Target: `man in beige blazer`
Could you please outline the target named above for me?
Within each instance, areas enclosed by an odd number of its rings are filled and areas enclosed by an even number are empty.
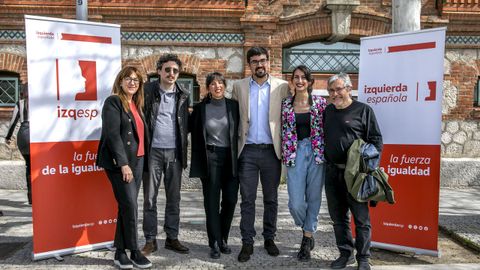
[[[274,77],[269,74],[269,53],[264,47],[253,47],[247,51],[247,61],[252,73],[251,76],[236,82],[233,86],[232,98],[239,102],[240,116],[238,150],[239,148],[238,173],[242,200],[241,205],[241,221],[240,226],[242,238],[242,248],[238,256],[240,262],[247,262],[253,253],[254,238],[256,234],[254,226],[255,218],[255,205],[259,176],[262,186],[264,208],[263,227],[264,246],[268,254],[272,256],[279,256],[279,251],[274,242],[276,227],[278,207],[278,187],[280,182],[281,170],[281,100],[289,95],[288,82]]]

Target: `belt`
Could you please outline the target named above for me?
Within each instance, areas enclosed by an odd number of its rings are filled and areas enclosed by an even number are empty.
[[[346,168],[346,164],[333,164],[339,169],[345,169]]]
[[[262,149],[268,149],[273,148],[273,144],[245,144],[248,146],[253,148]]]
[[[206,145],[206,149],[213,152],[220,151],[225,151],[229,149],[229,147],[223,147],[212,145]]]

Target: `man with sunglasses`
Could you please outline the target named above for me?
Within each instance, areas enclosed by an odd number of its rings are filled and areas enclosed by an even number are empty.
[[[146,242],[142,251],[146,256],[158,249],[156,238],[157,234],[157,198],[162,176],[164,180],[166,199],[164,229],[167,237],[165,241],[165,248],[184,254],[189,253],[189,249],[180,243],[178,239],[180,206],[180,194],[182,171],[187,165],[187,145],[189,93],[176,83],[183,64],[176,54],[165,54],[158,59],[157,66],[157,71],[159,75],[159,81],[150,82],[145,84],[145,116],[151,143],[149,149],[148,162],[149,176],[144,178],[144,207],[143,230]]]
[[[269,255],[278,257],[279,251],[274,241],[276,229],[278,206],[278,189],[281,173],[281,129],[281,102],[289,93],[288,82],[269,75],[269,53],[264,47],[253,47],[247,51],[247,59],[252,75],[235,83],[233,87],[232,98],[239,102],[240,117],[238,150],[239,156],[238,160],[240,189],[242,200],[241,205],[241,220],[240,227],[242,238],[242,248],[238,256],[240,262],[247,262],[253,253],[254,238],[256,234],[254,226],[255,220],[255,203],[259,178],[262,186],[264,210],[263,221],[263,227],[264,247]]]
[[[344,73],[340,73],[328,78],[328,91],[331,103],[326,108],[324,112],[325,155],[328,165],[326,171],[325,188],[329,213],[332,220],[337,247],[341,256],[331,263],[331,269],[342,269],[355,262],[354,249],[357,251],[356,256],[358,270],[369,270],[370,245],[371,241],[371,227],[368,204],[367,202],[358,202],[349,194],[344,177],[348,151],[354,140],[361,138],[366,142],[373,144],[380,153],[383,147],[382,136],[373,109],[367,105],[351,98],[352,85],[350,77]],[[356,238],[354,243],[352,237],[349,211],[353,214],[355,224]]]

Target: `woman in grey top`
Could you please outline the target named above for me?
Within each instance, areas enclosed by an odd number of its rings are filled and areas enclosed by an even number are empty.
[[[190,177],[200,177],[202,182],[207,225],[207,231],[211,258],[218,259],[221,253],[230,254],[231,250],[227,245],[229,233],[237,201],[239,184],[237,177],[237,148],[239,114],[237,101],[225,98],[224,94],[226,85],[224,76],[216,71],[207,75],[206,84],[208,95],[199,103],[194,106],[192,114],[189,120],[189,130],[191,134],[192,148]]]

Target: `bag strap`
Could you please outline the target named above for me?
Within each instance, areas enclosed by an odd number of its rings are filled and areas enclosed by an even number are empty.
[[[380,180],[379,182],[382,186],[388,203],[390,204],[394,204],[395,202],[393,195],[393,190],[385,178],[384,174],[383,170],[382,172],[379,168],[376,170],[378,175],[380,176]]]

